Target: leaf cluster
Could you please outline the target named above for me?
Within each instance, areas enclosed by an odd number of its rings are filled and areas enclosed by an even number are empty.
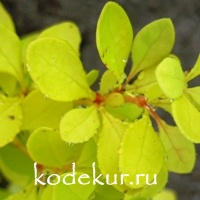
[[[80,59],[80,49],[81,37],[79,29],[74,23],[66,21],[29,35],[19,38],[16,33],[12,20],[2,4],[0,4],[0,130],[0,168],[2,173],[10,183],[10,188],[15,187],[18,193],[11,195],[9,190],[2,192],[1,196],[8,196],[6,200],[26,200],[47,199],[58,200],[67,198],[76,200],[97,199],[122,199],[126,200],[143,199],[176,199],[175,195],[167,190],[160,193],[166,185],[169,172],[182,173],[190,173],[195,165],[195,150],[194,143],[200,143],[200,97],[200,86],[189,88],[188,82],[200,75],[200,55],[195,65],[190,71],[183,71],[181,61],[172,52],[175,40],[175,33],[172,21],[167,18],[159,19],[147,25],[135,34],[128,17],[125,12],[117,3],[109,2],[104,6],[97,23],[96,38],[97,49],[106,69],[101,79],[98,91],[91,90],[91,85],[95,83],[100,73],[96,68],[87,73]],[[98,174],[103,174],[102,182],[106,183],[106,176],[109,175],[109,182],[117,184],[91,185],[72,185],[68,186],[61,184],[50,186],[33,186],[33,165],[34,161],[38,163],[38,170],[47,175],[57,173],[62,177],[71,172],[71,163],[76,161],[77,169],[76,176],[86,173],[90,174],[92,163],[96,161]],[[158,108],[164,109],[171,115],[175,122],[175,126],[170,125],[156,113]],[[139,185],[135,180],[136,174],[148,174],[150,184],[154,179],[154,174],[157,174],[157,184],[147,185],[145,179],[141,178]],[[129,60],[132,65],[130,72],[126,74],[125,70]],[[119,180],[120,174],[130,174],[123,178],[124,184],[120,184]],[[157,129],[151,124],[156,123]]]

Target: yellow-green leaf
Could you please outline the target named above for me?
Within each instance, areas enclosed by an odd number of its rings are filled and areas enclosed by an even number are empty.
[[[102,127],[99,134],[99,139],[97,143],[97,156],[99,167],[101,171],[101,172],[104,176],[109,175],[109,182],[112,183],[115,181],[114,178],[114,174],[117,174],[117,181],[113,186],[117,188],[118,190],[123,191],[127,190],[128,194],[130,190],[125,184],[121,185],[120,186],[120,181],[119,160],[119,151],[120,143],[123,133],[126,131],[128,124],[121,121],[115,118],[111,115],[105,111],[102,111],[102,119],[103,117]]]
[[[0,48],[0,73],[7,73],[13,76],[22,84],[23,80],[22,76],[21,59],[21,52],[20,41],[17,35],[5,27],[4,25],[0,24]]]
[[[103,120],[103,125],[100,134],[98,142],[98,151],[97,149],[98,157],[98,161],[100,169],[103,174],[110,174],[119,173],[118,168],[118,155],[119,145],[123,134],[127,128],[128,124],[121,121],[115,118],[107,112],[103,112],[102,114]]]
[[[72,172],[70,172],[66,173],[61,175],[61,180],[64,179],[66,183],[72,183],[72,178],[76,184],[72,184],[66,185],[61,182],[59,184],[55,185],[53,189],[52,200],[62,200],[66,199],[73,200],[85,200],[90,199],[95,188],[95,186],[91,177],[84,176],[87,178],[79,178],[85,173],[79,172],[75,172],[74,175]],[[84,184],[79,184],[82,183]]]
[[[90,86],[94,84],[97,79],[99,75],[99,70],[91,70],[86,76],[87,81]]]
[[[4,199],[5,200],[8,196],[9,198],[10,192],[7,190],[9,189],[2,189],[4,188],[0,189],[0,199]]]
[[[157,80],[159,85],[166,96],[171,99],[176,99],[180,97],[183,93],[183,92],[185,85],[185,78],[179,61],[172,57],[167,57],[158,65],[156,71],[155,70]]]
[[[108,2],[104,7],[99,18],[97,26],[96,37],[97,47],[101,58],[106,67],[112,71],[116,77],[119,82],[123,79],[124,69],[126,65],[130,52],[132,44],[133,36],[133,32],[130,21],[129,21],[128,17],[125,12],[117,3],[113,2]]]
[[[129,174],[129,176],[124,178],[125,184],[131,188],[141,188],[146,185],[146,181],[145,176],[141,178],[137,182],[136,178],[138,174],[144,174],[149,176],[149,182],[153,181],[155,173],[157,176],[161,170],[164,162],[164,158],[165,152],[163,145],[158,136],[155,132],[149,118],[145,113],[142,118],[135,122],[130,124],[123,137],[121,143],[119,159],[119,165],[121,173],[125,174]]]
[[[78,55],[68,42],[57,38],[49,37],[44,38],[35,40],[29,46],[26,57],[27,65],[27,69],[31,77],[43,94],[48,98],[59,101],[71,101],[76,100],[82,98],[93,98],[93,94],[88,85],[84,71],[80,60]]]
[[[21,52],[22,62],[25,63],[26,52],[29,45],[32,41],[36,40],[39,36],[39,32],[35,32],[25,35],[21,38],[20,37],[21,42],[20,40],[21,44]]]
[[[154,196],[152,200],[177,200],[177,197],[175,192],[169,189],[165,189],[159,193],[155,196]]]
[[[30,184],[23,189],[18,192],[17,193],[12,195],[5,199],[8,200],[35,200],[39,198],[38,195],[39,197],[38,189],[34,184],[32,181]]]
[[[100,86],[100,93],[105,94],[109,93],[111,91],[116,87],[117,83],[117,79],[116,77],[111,70],[106,70],[102,76]]]
[[[80,32],[78,28],[74,23],[70,22],[64,22],[57,24],[50,27],[41,32],[40,37],[54,37],[59,38],[65,40],[73,47],[75,51],[79,54],[80,45],[81,41],[81,37]]]
[[[117,200],[121,199],[125,200],[123,198],[124,194],[118,190],[116,189],[111,185],[107,185],[104,179],[104,185],[99,185],[101,184],[96,185],[95,192],[94,197],[95,195],[95,200]]]
[[[92,173],[91,167],[94,162],[97,164],[97,146],[94,140],[92,139],[90,139],[90,140],[84,143],[83,144],[83,148],[81,150],[80,155],[77,161],[76,160],[77,170],[80,171],[81,171],[91,175]],[[97,167],[96,166],[96,171],[100,170]]]
[[[163,92],[160,87],[158,83],[155,83],[151,85],[145,93],[145,95],[149,102],[154,101],[156,99],[162,98],[164,96]]]
[[[47,127],[55,129],[58,129],[61,118],[68,110],[72,109],[73,106],[71,102],[57,102],[50,99],[46,99],[44,95],[38,90],[35,90],[29,94],[24,100],[22,103],[22,111],[23,115],[22,126],[22,130],[30,130],[32,131],[38,128],[43,127]]]
[[[136,92],[135,91],[139,93],[145,94],[145,95],[148,99],[148,101],[151,101],[159,97],[163,96],[163,93],[158,84],[156,78],[155,74],[155,70],[157,66],[153,66],[155,67],[150,67],[146,69],[145,69],[141,72],[139,74],[137,78],[131,86],[130,84],[130,88],[129,92],[130,91]]]
[[[170,19],[164,18],[155,21],[149,24],[142,29],[140,31],[136,36],[133,43],[132,53],[133,65],[132,72],[136,73],[146,68],[151,66],[155,66],[157,64],[167,56],[169,55],[173,47],[175,38],[175,33],[173,25]]]
[[[144,93],[148,90],[151,85],[156,83],[157,79],[156,81],[155,70],[157,66],[153,66],[155,67],[152,67],[145,69],[141,72],[139,74],[137,78],[133,83],[134,84],[130,85],[131,89],[135,90],[139,93]]]
[[[7,98],[1,95],[0,98],[0,147],[4,146],[10,142],[12,142],[17,134],[19,133],[21,125],[22,115],[20,103],[21,102],[20,99],[16,98]]]
[[[147,197],[149,200],[150,196],[151,198],[161,191],[165,186],[168,180],[168,170],[166,165],[164,164],[161,170],[157,176],[156,179],[155,184],[149,185],[151,186],[147,185],[143,188],[139,190],[141,190],[140,196],[142,199],[142,197],[146,199]],[[167,198],[166,200],[168,200]]]
[[[114,116],[114,117],[127,122],[133,121],[142,115],[143,111],[143,109],[135,104],[129,103],[126,103],[122,104],[122,105],[118,107],[114,107],[106,106],[106,110]]]
[[[200,143],[200,113],[194,106],[187,98],[184,94],[181,98],[177,99],[172,102],[172,115],[178,127],[184,136],[189,140],[195,143]]]
[[[194,66],[188,74],[187,73],[186,80],[189,81],[195,78],[195,77],[200,75],[200,55],[199,55],[197,60]]]
[[[100,123],[97,109],[94,105],[90,107],[86,108],[77,108],[70,111],[65,114],[62,119],[60,123],[60,132],[62,140],[69,143],[81,143],[86,141],[90,139],[97,131],[100,125]]]
[[[54,186],[52,185],[47,185],[44,189],[43,187],[42,196],[41,194],[41,199],[39,200],[48,200],[46,199],[51,200],[52,200],[53,190]]]
[[[191,101],[198,110],[200,110],[200,86],[196,86],[198,87],[188,88],[187,90],[187,94],[189,99],[191,99]]]
[[[124,104],[124,96],[120,93],[116,92],[112,92],[114,93],[111,93],[106,97],[105,102],[106,105],[112,107],[116,107],[120,106]]]
[[[160,120],[160,122],[158,125],[160,134],[160,138],[162,141],[164,145],[166,151],[167,157],[167,164],[169,171],[175,172],[178,173],[189,173],[193,169],[195,162],[196,155],[195,154],[195,148],[193,143],[185,138],[177,127],[174,127],[167,124],[163,121]]]
[[[1,15],[0,20],[0,24],[2,24],[7,27],[7,28],[13,32],[15,32],[15,27],[12,19],[10,15],[4,7],[2,3],[0,1],[0,17]]]
[[[57,167],[61,168],[63,165],[67,163],[68,159],[72,157],[73,153],[76,153],[70,150],[72,149],[75,150],[75,145],[71,146],[67,144],[63,141],[61,140],[59,132],[52,129],[43,127],[36,130],[31,134],[27,142],[27,148],[29,153],[31,157],[34,161],[49,167]]]
[[[20,186],[25,186],[34,178],[33,167],[33,162],[30,157],[23,152],[12,144],[9,144],[0,149],[0,169],[2,173],[7,179],[8,180],[13,183]]]
[[[10,74],[6,73],[0,73],[0,86],[3,90],[5,94],[12,97],[15,96],[17,89],[16,91],[17,82],[16,78]]]

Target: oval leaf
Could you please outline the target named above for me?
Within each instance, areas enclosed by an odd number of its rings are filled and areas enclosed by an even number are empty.
[[[106,106],[106,110],[114,116],[114,117],[124,121],[131,122],[129,121],[133,121],[142,115],[143,111],[143,109],[135,104],[129,103],[126,103],[122,104],[122,105],[118,107],[114,107]]]
[[[164,199],[169,200],[177,200],[178,199],[175,192],[169,189],[164,189],[163,191],[159,193],[155,196],[154,196],[152,200],[166,200]]]
[[[60,123],[60,132],[62,140],[66,142],[73,143],[81,143],[86,141],[90,139],[97,131],[100,125],[99,116],[98,117],[98,112],[95,106],[91,106],[91,107],[83,109],[78,108],[70,111],[65,114],[62,119]]]
[[[53,187],[53,189],[52,200],[70,199],[73,200],[83,200],[90,199],[90,196],[92,196],[92,194],[95,188],[95,186],[96,185],[92,184],[92,178],[87,176],[84,176],[84,174],[80,172],[71,172],[61,175],[61,180],[63,180],[64,179],[66,183],[67,183],[70,185],[66,185],[62,182],[61,182]],[[74,181],[75,184],[70,184]]]
[[[41,199],[39,200],[48,200],[46,199],[51,200],[52,200],[53,190],[54,186],[50,185],[47,185],[44,189],[43,187],[43,191],[41,195]]]
[[[132,44],[133,37],[133,33],[132,29],[131,24],[125,12],[117,3],[113,2],[108,2],[104,7],[99,18],[97,26],[96,37],[96,41],[98,50],[101,58],[106,67],[112,71],[116,77],[119,82],[123,78],[124,70],[127,60],[129,56]]]
[[[37,31],[39,32],[28,33],[30,34],[24,35],[24,36],[20,38],[21,46],[21,56],[23,64],[25,64],[25,60],[26,54],[27,49],[31,42],[35,40],[39,37],[39,33],[41,32]]]
[[[153,85],[151,84],[155,84],[157,80],[156,79],[155,72],[156,66],[155,66],[153,67],[152,67],[145,69],[141,72],[139,74],[137,78],[134,82],[130,87],[131,87],[131,89],[135,90],[139,93],[143,93],[143,94]]]
[[[122,105],[123,103],[124,105],[124,96],[120,93],[116,92],[112,92],[114,93],[111,93],[106,97],[105,102],[106,105],[112,107],[118,107]]]
[[[119,190],[123,192],[125,191],[129,193],[130,187],[128,191],[126,185],[120,185],[120,180],[119,163],[119,152],[120,142],[123,134],[126,130],[128,125],[117,119],[108,113],[104,111],[102,111],[102,117],[103,119],[102,126],[101,130],[99,134],[99,139],[97,145],[97,156],[99,167],[101,171],[101,172],[104,176],[109,175],[109,181],[110,183],[114,182],[114,174],[117,174],[117,183],[119,183],[112,186],[116,187]]]
[[[155,70],[157,66],[153,66],[155,67],[152,67],[145,69],[141,72],[139,74],[137,78],[131,86],[130,85],[131,91],[139,93],[145,94],[146,98],[147,96],[148,101],[151,101],[159,97],[163,96],[163,93],[160,88],[157,82],[155,74]]]
[[[127,128],[127,124],[113,117],[113,116],[106,112],[104,112],[103,114],[102,112],[103,121],[103,125],[99,136],[97,153],[99,166],[103,174],[109,174],[118,173],[118,152],[121,139],[123,134]]]
[[[91,70],[86,76],[87,81],[90,86],[93,85],[98,78],[99,74],[99,70]]]
[[[196,157],[194,144],[190,141],[185,138],[177,127],[170,126],[163,121],[160,120],[160,122],[158,125],[160,134],[160,138],[162,141],[164,145],[167,155],[168,159],[167,160],[167,164],[169,171],[175,172],[178,173],[190,173],[193,168],[195,163],[195,159]]]
[[[169,55],[173,47],[175,38],[175,33],[173,25],[170,19],[164,19],[166,18],[158,20],[157,20],[149,24],[142,29],[136,36],[133,43],[132,53],[133,65],[132,72],[136,73],[148,67],[153,66],[157,64],[167,56]]]
[[[160,192],[165,186],[168,180],[168,170],[166,165],[163,165],[162,169],[161,170],[157,176],[156,179],[155,184],[150,185],[150,186],[148,185],[145,187],[141,189],[141,193],[140,195],[141,199],[142,197],[146,199],[152,198],[154,196]],[[164,200],[166,199],[161,199]]]
[[[74,23],[70,22],[64,22],[57,24],[50,27],[44,30],[40,35],[40,37],[54,37],[59,38],[65,40],[73,47],[75,51],[79,54],[79,51],[81,40],[80,32],[78,28]]]
[[[31,183],[23,189],[18,192],[17,193],[12,195],[5,199],[8,200],[34,200],[39,199],[39,195],[38,188],[32,183]]]
[[[113,90],[117,85],[117,79],[115,75],[114,75],[112,71],[108,70],[106,70],[102,76],[101,78],[100,91],[101,94],[106,94]]]
[[[195,78],[195,77],[200,75],[200,55],[199,55],[197,60],[194,66],[191,71],[187,74],[186,79],[188,81],[189,81]]]
[[[7,98],[3,96],[0,95],[0,147],[4,146],[10,142],[12,142],[17,134],[19,133],[21,125],[22,115],[20,103],[21,102],[19,99],[15,98]]]
[[[47,127],[55,129],[58,129],[61,118],[68,110],[72,109],[73,106],[71,102],[57,102],[50,99],[46,99],[42,93],[39,90],[35,90],[29,94],[24,100],[22,103],[23,120],[22,121],[22,130],[30,130],[32,131],[38,128],[43,127]]]
[[[157,80],[159,85],[166,96],[171,99],[176,99],[180,97],[183,93],[183,92],[185,85],[185,79],[184,74],[181,67],[180,62],[175,59],[176,58],[169,57],[167,58],[165,58],[157,67],[156,72],[155,70]]]
[[[12,31],[15,32],[15,27],[12,19],[10,15],[4,7],[2,3],[0,1],[0,14],[1,18],[0,19],[0,23],[2,24]]]
[[[84,143],[83,144],[83,148],[81,150],[80,155],[77,161],[76,160],[77,170],[80,171],[85,172],[89,174],[93,173],[92,172],[91,167],[94,162],[96,162],[97,158],[97,147],[95,141],[92,139],[90,139],[90,140]]]
[[[4,92],[7,96],[15,96],[17,91],[18,91],[17,88],[17,81],[15,77],[7,73],[0,73],[0,87]]]
[[[200,110],[200,86],[196,86],[198,87],[188,88],[187,87],[187,92],[186,90],[188,97],[197,109]]]
[[[40,128],[36,130],[30,135],[30,136],[27,142],[27,148],[29,152],[30,155],[34,161],[49,167],[57,167],[61,168],[63,165],[67,163],[67,160],[73,156],[72,152],[74,151],[76,147],[74,146],[70,146],[61,140],[59,132],[49,128]],[[70,150],[72,149],[73,151]]]
[[[124,178],[125,184],[131,188],[140,188],[146,186],[146,180],[144,176],[137,182],[136,178],[138,174],[144,174],[149,176],[149,181],[151,182],[153,180],[154,174],[159,174],[163,165],[164,161],[164,157],[165,153],[163,145],[154,130],[149,119],[145,114],[141,119],[129,125],[129,127],[126,131],[122,139],[120,150],[119,161],[120,171],[124,174],[129,174],[129,176]]]
[[[195,143],[200,143],[200,114],[199,112],[194,106],[187,98],[187,97],[183,95],[181,98],[177,99],[172,102],[172,115],[177,125],[184,136],[189,140]]]
[[[0,45],[1,43],[0,50],[0,72],[7,73],[13,76],[22,84],[23,79],[22,77],[21,58],[21,52],[20,41],[17,35],[11,31],[1,24],[0,25]]]
[[[9,144],[2,148],[0,148],[0,168],[3,175],[11,182],[20,186],[26,186],[29,182],[33,180],[33,162],[30,157],[16,147],[11,144]]]
[[[34,41],[30,44],[26,54],[27,68],[32,78],[41,91],[45,96],[50,98],[54,100],[63,101],[71,101],[76,100],[82,98],[93,98],[92,92],[89,88],[82,65],[75,50],[71,46],[69,43],[63,40],[55,38],[45,37],[47,38],[38,39]]]
[[[117,200],[121,199],[125,200],[123,198],[124,194],[118,190],[113,187],[112,185],[108,185],[106,184],[102,185],[98,184],[97,186],[96,184],[95,193],[95,200]]]

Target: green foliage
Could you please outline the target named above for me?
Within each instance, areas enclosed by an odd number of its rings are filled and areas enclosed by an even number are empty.
[[[4,7],[2,3],[0,1],[0,13],[1,17],[0,20],[0,24],[4,25],[5,26],[12,31],[15,32],[15,27],[11,17],[7,11]]]
[[[188,99],[184,94],[182,97],[172,102],[172,114],[175,121],[180,130],[184,136],[190,140],[195,143],[200,143],[200,133],[199,135],[200,126],[199,122],[200,118],[200,114],[198,110],[195,107]]]
[[[2,172],[6,177],[8,180],[15,184],[17,184],[20,186],[26,186],[33,178],[33,161],[23,152],[17,148],[13,145],[11,144],[9,144],[0,149],[0,168]]]
[[[0,43],[2,44],[0,47],[0,58],[1,56],[0,63],[0,73],[6,73],[15,78],[22,84],[23,84],[23,80],[22,73],[21,64],[20,45],[20,41],[17,35],[11,31],[2,24],[0,22],[0,35],[1,35],[0,39]],[[2,45],[6,43],[6,45]]]
[[[157,184],[153,185],[150,186],[143,189],[141,189],[140,197],[145,198],[143,199],[147,199],[151,196],[152,197],[159,193],[162,189],[163,188],[164,188],[168,180],[168,170],[166,166],[164,164],[163,166],[157,177]]]
[[[78,28],[74,23],[70,22],[65,22],[58,24],[46,29],[40,33],[39,37],[43,38],[44,37],[52,37],[59,38],[65,40],[72,46],[75,51],[79,54],[79,50],[81,39],[80,33]]]
[[[107,105],[106,108],[107,111],[115,117],[123,121],[129,121],[127,122],[133,121],[138,118],[140,117],[143,112],[143,109],[135,104],[127,103],[125,103],[117,107],[112,107]]]
[[[120,175],[119,166],[119,152],[120,144],[122,137],[123,134],[127,128],[127,124],[115,118],[104,110],[102,110],[102,127],[99,134],[99,137],[97,145],[98,146],[97,151],[97,156],[99,167],[103,175],[109,174],[110,176],[110,182],[112,183],[114,180],[114,174]],[[122,191],[126,189],[125,188],[122,184],[121,186],[118,179],[116,186],[115,184],[115,188],[116,187]],[[119,180],[119,175],[118,178]]]
[[[160,120],[159,127],[160,138],[162,141],[164,145],[167,155],[167,164],[169,171],[172,171],[178,173],[187,173],[191,171],[194,165],[195,161],[195,148],[193,143],[185,138],[178,128],[176,127],[171,126],[165,123],[164,121]]]
[[[62,183],[61,183],[57,185],[53,188],[53,194],[52,199],[55,200],[59,200],[68,198],[76,200],[75,199],[79,200],[84,199],[89,199],[93,192],[94,191],[95,187],[93,184],[87,184],[84,185],[78,184],[78,180],[77,179],[84,173],[82,172],[76,172],[75,177],[75,181],[77,184],[71,185],[67,185],[67,186]],[[66,180],[66,182],[71,182],[71,177],[68,177],[64,180]],[[89,179],[88,179],[82,182],[88,183],[86,182],[90,181],[92,183],[92,181],[90,177]],[[63,177],[68,174],[63,174],[62,177]]]
[[[94,84],[92,83],[95,83],[99,75],[99,71],[97,70],[91,70],[86,76],[87,81],[89,85],[90,86]]]
[[[105,101],[106,105],[107,105],[111,107],[118,107],[122,105],[123,103],[124,105],[124,98],[122,94],[118,93],[112,93],[109,95],[108,96],[106,99],[106,103]]]
[[[106,70],[102,76],[101,80],[100,89],[100,93],[102,94],[106,94],[113,90],[117,85],[117,79],[113,72],[110,70]]]
[[[9,189],[0,190],[0,198],[10,200],[59,200],[63,199],[82,200],[92,199],[101,200],[123,200],[176,199],[175,194],[163,189],[168,181],[168,172],[183,173],[188,173],[192,171],[195,163],[195,152],[194,143],[200,143],[200,112],[200,86],[189,87],[187,83],[200,75],[200,56],[191,71],[183,71],[180,59],[171,53],[175,38],[174,28],[170,19],[160,19],[147,25],[133,37],[133,29],[126,13],[117,3],[108,2],[103,9],[97,23],[96,37],[97,47],[100,57],[107,68],[100,79],[99,90],[95,91],[89,87],[98,81],[99,72],[96,68],[86,73],[80,59],[80,47],[81,37],[79,29],[74,23],[66,21],[20,38],[17,35],[11,18],[0,2],[0,79],[0,171],[9,183]],[[173,126],[159,116],[157,108],[165,109],[173,118],[177,125]],[[125,74],[125,68],[131,53],[133,67],[129,73]],[[159,132],[155,131],[152,121],[156,123]],[[44,185],[36,181],[38,176]],[[74,180],[76,184],[64,184]],[[12,193],[11,187],[15,188]]]
[[[153,129],[150,121],[146,115],[144,114],[140,120],[136,121],[128,127],[124,134],[119,151],[120,155],[119,156],[119,165],[120,169],[123,174],[130,174],[124,180],[127,185],[132,188],[140,188],[146,186],[146,180],[141,178],[140,182],[136,184],[132,182],[137,176],[137,174],[141,174],[141,172],[144,174],[148,174],[150,183],[153,179],[153,175],[159,173],[164,163],[164,153],[165,153],[163,145]]]
[[[191,71],[187,74],[186,79],[188,81],[189,81],[200,75],[200,55],[199,55],[197,60],[194,66]]]
[[[176,99],[180,97],[183,93],[184,88],[185,84],[185,78],[179,62],[175,59],[171,57],[167,58],[166,58],[157,66],[156,71],[156,76],[158,83],[161,88],[163,92],[168,98],[172,99]]]
[[[158,194],[152,199],[155,200],[159,200],[163,199],[164,200],[164,199],[171,200],[177,200],[176,194],[171,190],[167,189],[164,190]]]
[[[95,106],[91,106],[91,107],[81,109],[77,108],[70,111],[65,114],[61,120],[60,125],[60,132],[62,140],[69,143],[79,143],[84,142],[90,139],[97,131],[100,125],[98,114],[97,110]]]
[[[58,129],[61,117],[68,111],[73,108],[73,104],[70,102],[65,103],[63,102],[58,102],[50,99],[46,99],[44,95],[38,90],[34,90],[28,94],[24,99],[21,105],[22,105],[23,120],[22,121],[22,130],[26,130],[33,131],[38,128],[42,127],[47,127],[55,129]],[[40,105],[39,107],[37,106]]]
[[[160,62],[167,56],[169,55],[173,47],[175,38],[174,28],[172,23],[170,19],[161,19],[153,22],[143,28],[136,36],[133,43],[132,52],[133,66],[132,71],[133,71],[137,72],[145,69],[146,68],[156,65]]]
[[[200,110],[200,97],[199,99],[200,93],[200,87],[198,86],[199,87],[188,88],[187,91],[187,95],[189,96],[187,96],[191,101],[195,107],[199,110]]]
[[[19,133],[22,119],[22,113],[20,105],[20,99],[16,98],[6,98],[5,96],[1,95],[0,96],[0,138],[0,147],[4,146],[9,143],[13,141],[16,135]]]
[[[71,155],[68,155],[69,153],[71,154],[71,147],[62,140],[61,139],[58,131],[54,131],[53,129],[47,128],[39,128],[34,131],[30,136],[27,142],[27,148],[29,153],[31,157],[34,161],[46,166],[51,167],[58,167],[60,168],[65,165],[67,161]],[[39,143],[38,145],[38,141],[42,141]],[[76,146],[73,146],[73,150],[74,148]],[[42,148],[42,153],[41,151]]]
[[[132,28],[129,20],[124,10],[117,4],[113,2],[108,2],[103,9],[100,16],[97,24],[96,39],[98,51],[101,58],[106,67],[112,71],[116,77],[118,81],[123,81],[124,68],[125,68],[128,59],[132,44],[133,34]]]
[[[35,40],[30,44],[28,49],[26,58],[27,64],[27,69],[31,77],[35,82],[41,91],[48,98],[59,101],[71,101],[83,98],[91,98],[92,96],[91,90],[89,88],[83,68],[77,54],[70,44],[62,39],[50,37],[43,37],[45,38]],[[74,66],[76,66],[76,70],[74,70]]]

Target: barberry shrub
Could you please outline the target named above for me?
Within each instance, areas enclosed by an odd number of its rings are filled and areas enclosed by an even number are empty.
[[[80,49],[81,37],[79,29],[74,23],[66,21],[20,38],[17,36],[13,22],[4,7],[0,4],[0,136],[0,171],[9,184],[6,189],[0,189],[0,199],[15,200],[60,200],[64,199],[81,200],[93,199],[100,200],[122,199],[126,200],[163,199],[175,199],[174,195],[168,190],[161,192],[167,183],[169,172],[182,173],[190,173],[195,165],[195,150],[194,143],[200,143],[200,86],[189,88],[188,82],[200,75],[200,56],[192,69],[187,71],[183,71],[181,61],[172,52],[175,39],[175,31],[171,20],[167,18],[160,19],[150,23],[135,34],[128,17],[123,9],[117,4],[113,2],[108,2],[103,9],[98,20],[96,32],[96,43],[100,57],[106,68],[100,80],[99,88],[96,92],[90,87],[98,80],[99,72],[96,68],[86,72],[80,59]],[[171,125],[158,114],[157,109],[164,110],[171,115],[176,125]],[[87,181],[74,184],[64,184],[76,168],[75,179],[80,181],[80,176]],[[132,64],[130,71],[125,73],[127,62]],[[98,180],[94,182],[94,169]],[[40,177],[39,181],[35,181],[36,176]]]

